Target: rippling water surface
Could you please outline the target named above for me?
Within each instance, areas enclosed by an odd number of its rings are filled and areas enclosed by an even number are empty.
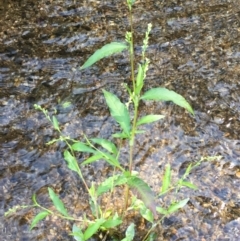
[[[3,216],[4,212],[16,205],[31,203],[31,195],[36,192],[41,202],[50,205],[47,195],[47,187],[52,186],[73,212],[81,214],[87,207],[80,201],[83,195],[81,182],[67,169],[61,154],[65,147],[61,143],[51,146],[45,146],[46,142],[57,136],[44,116],[32,108],[35,103],[42,105],[52,113],[56,110],[61,127],[64,133],[74,138],[82,138],[83,133],[93,136],[109,137],[118,128],[109,116],[102,94],[101,88],[113,91],[127,101],[125,92],[120,84],[129,81],[129,64],[125,53],[102,60],[93,67],[80,72],[79,67],[90,54],[105,43],[124,40],[125,31],[129,29],[127,8],[122,0],[102,1],[89,0],[75,1],[35,1],[25,0],[19,1],[1,0],[0,9],[0,191],[0,233],[3,240],[73,240],[68,235],[70,222],[64,226],[60,220],[52,219],[40,223],[33,233],[28,231],[30,221],[34,214],[34,210],[22,210],[6,220]],[[140,115],[153,112],[166,115],[165,119],[154,125],[146,126],[146,133],[138,136],[135,153],[136,168],[155,190],[160,184],[161,177],[166,163],[171,163],[176,176],[181,175],[189,163],[207,155],[222,155],[221,159],[210,163],[205,162],[191,173],[190,180],[200,188],[196,191],[191,191],[182,194],[190,196],[190,201],[183,211],[165,220],[159,234],[159,240],[239,240],[240,234],[240,67],[240,1],[232,0],[184,1],[171,0],[164,1],[138,0],[134,10],[134,20],[136,47],[136,60],[140,55],[140,46],[148,22],[153,24],[148,55],[151,61],[146,87],[164,86],[181,94],[190,102],[196,113],[195,117],[191,117],[183,110],[169,103],[143,103],[140,109]],[[101,163],[94,168],[90,167],[83,171],[90,181],[106,175],[106,168]],[[62,104],[69,100],[72,104],[65,109]]]

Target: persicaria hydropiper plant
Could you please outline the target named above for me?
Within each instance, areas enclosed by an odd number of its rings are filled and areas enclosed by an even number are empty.
[[[63,135],[60,129],[58,121],[54,115],[50,115],[47,110],[36,104],[35,108],[43,112],[48,120],[52,123],[54,129],[59,132],[59,138],[51,141],[47,144],[52,144],[58,141],[64,141],[68,147],[64,152],[64,158],[67,164],[68,168],[77,173],[84,184],[85,188],[89,195],[89,210],[90,216],[87,212],[83,217],[75,218],[68,213],[67,209],[52,188],[48,188],[49,196],[55,208],[52,209],[41,206],[37,201],[35,193],[33,196],[33,205],[41,210],[33,219],[30,227],[32,229],[42,220],[50,215],[54,215],[64,219],[74,221],[71,235],[78,241],[83,241],[88,240],[93,236],[100,233],[106,235],[100,240],[106,240],[107,236],[114,240],[130,241],[134,239],[135,233],[135,226],[134,221],[128,224],[126,218],[129,212],[133,210],[143,217],[149,224],[145,234],[141,237],[137,236],[139,240],[154,240],[157,236],[155,228],[166,216],[170,215],[186,205],[189,199],[189,197],[179,201],[177,194],[182,187],[196,189],[197,187],[186,179],[193,168],[201,164],[202,161],[217,158],[213,157],[203,158],[194,164],[189,165],[181,178],[174,182],[172,181],[171,176],[172,171],[170,165],[166,164],[161,186],[158,193],[154,193],[146,182],[139,177],[137,172],[134,171],[134,163],[133,156],[135,145],[135,138],[138,133],[142,133],[141,126],[145,124],[157,121],[165,117],[162,115],[148,115],[138,118],[139,108],[139,104],[142,100],[147,101],[171,101],[181,107],[186,109],[190,114],[194,115],[193,110],[185,98],[173,91],[161,87],[153,88],[143,93],[143,88],[150,61],[146,56],[146,51],[148,46],[149,34],[153,25],[149,24],[143,42],[141,57],[142,55],[142,60],[138,67],[137,74],[135,77],[134,49],[132,11],[134,0],[127,0],[127,4],[129,13],[131,32],[127,32],[125,36],[125,43],[115,42],[109,43],[98,50],[82,65],[81,70],[88,68],[96,62],[103,58],[123,51],[128,50],[130,58],[131,74],[132,81],[129,85],[125,84],[129,97],[127,104],[122,103],[118,97],[112,93],[103,89],[104,96],[111,115],[121,128],[121,132],[112,134],[114,138],[124,139],[128,141],[129,145],[129,150],[128,169],[121,164],[120,156],[121,148],[116,146],[114,142],[100,137],[90,139],[86,136],[80,141],[72,139]],[[81,171],[84,166],[100,160],[106,162],[113,167],[113,174],[98,185],[93,182],[89,187]],[[120,187],[125,201],[124,200],[123,210],[112,209],[107,206],[101,205],[101,196],[107,194],[110,199],[115,189]],[[170,201],[164,206],[159,206],[158,201],[163,195],[166,195],[175,190],[175,199]],[[79,152],[88,153],[89,157],[79,165],[75,154]],[[123,223],[127,227],[125,233],[114,235]],[[133,106],[133,112],[129,111],[128,104]],[[6,214],[17,210],[11,208]],[[136,197],[130,190],[135,190]],[[18,206],[25,209],[28,206]]]

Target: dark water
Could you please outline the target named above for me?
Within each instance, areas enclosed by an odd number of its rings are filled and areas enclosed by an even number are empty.
[[[31,203],[31,196],[35,191],[43,204],[50,205],[47,195],[47,187],[52,186],[56,190],[72,212],[81,213],[86,207],[79,201],[83,195],[81,182],[67,169],[61,154],[64,149],[64,145],[45,146],[46,142],[57,136],[44,116],[32,108],[35,103],[42,105],[52,113],[56,110],[63,133],[74,138],[82,138],[83,133],[93,136],[109,137],[117,128],[110,117],[103,98],[101,87],[112,91],[126,101],[126,94],[120,83],[129,81],[129,64],[125,53],[105,59],[89,69],[79,72],[79,67],[92,52],[107,42],[124,40],[125,31],[129,29],[126,5],[121,0],[103,1],[35,1],[25,0],[19,1],[1,0],[0,9],[0,191],[0,228],[1,240],[73,240],[67,235],[69,223],[65,226],[57,219],[45,220],[32,232],[28,231],[29,223],[34,214],[32,210],[24,210],[7,219],[1,216],[12,206]],[[138,1],[134,10],[134,19],[137,60],[140,53],[141,42],[148,22],[153,24],[148,55],[151,61],[146,87],[164,86],[181,94],[190,102],[196,113],[196,117],[191,117],[183,110],[169,103],[143,103],[140,109],[140,115],[147,113],[165,114],[166,118],[157,124],[146,127],[146,133],[138,136],[135,154],[136,168],[147,181],[157,190],[166,163],[171,163],[176,176],[181,174],[189,163],[207,155],[221,155],[222,159],[204,163],[191,173],[190,180],[198,186],[200,190],[184,194],[190,197],[190,201],[184,211],[165,220],[158,240],[239,240],[240,234],[240,76],[239,66],[240,60],[240,1],[209,0],[207,1]],[[96,180],[105,174],[103,165],[99,164],[96,169],[90,167],[84,171],[89,180]],[[62,106],[67,100],[72,103],[67,109]]]

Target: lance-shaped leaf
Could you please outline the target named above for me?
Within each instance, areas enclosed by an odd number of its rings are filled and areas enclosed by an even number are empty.
[[[126,237],[120,241],[132,241],[135,235],[135,224],[133,223],[131,223],[128,227],[125,233]]]
[[[116,155],[118,151],[117,148],[113,142],[112,144],[112,142],[102,138],[94,138],[92,139],[91,140],[91,141],[102,146],[104,148],[110,152]]]
[[[84,143],[80,142],[77,142],[73,144],[72,147],[73,150],[76,151],[82,152],[95,153],[96,151],[92,148],[88,146]]]
[[[115,175],[113,176],[112,176],[108,178],[98,186],[97,191],[97,195],[100,196],[102,194],[108,192],[111,188],[116,186],[125,184],[127,182],[127,178],[123,175]]]
[[[154,122],[165,117],[166,116],[160,115],[148,115],[141,118],[141,119],[137,121],[137,126],[144,124],[145,124],[149,123]]]
[[[63,203],[51,188],[48,188],[49,195],[55,207],[59,212],[65,216],[69,216],[68,215],[67,211]]]
[[[127,184],[131,187],[129,188],[134,188],[140,196],[142,200],[146,206],[147,207],[151,210],[155,217],[156,213],[156,204],[154,199],[154,195],[151,189],[146,182],[145,182],[141,179],[135,176],[131,176],[133,177],[128,178]]]
[[[58,121],[56,117],[54,115],[52,118],[52,121],[54,129],[60,131]]]
[[[136,95],[139,95],[143,86],[144,78],[144,72],[142,67],[139,63],[138,74],[136,80]]]
[[[98,161],[102,158],[103,158],[103,155],[101,154],[98,154],[94,155],[90,157],[80,164],[83,165],[89,164],[93,162]]]
[[[105,90],[103,90],[104,95],[108,106],[110,110],[110,112],[112,116],[115,120],[121,127],[126,135],[130,136],[130,118],[129,113],[126,106],[121,102],[117,96]]]
[[[81,229],[74,224],[72,228],[72,232],[71,235],[73,235],[74,239],[77,241],[85,241],[84,238],[84,236]]]
[[[88,240],[91,237],[96,233],[97,233],[97,232],[100,227],[105,221],[104,219],[99,219],[97,220],[93,223],[94,224],[89,225],[85,232],[84,233],[84,240]]]
[[[180,106],[184,108],[192,114],[194,115],[193,109],[183,96],[180,95],[173,91],[169,90],[165,88],[153,88],[149,90],[142,95],[141,99],[148,100],[152,100],[167,101],[171,101]]]
[[[79,172],[79,168],[76,158],[74,156],[73,157],[69,151],[65,150],[64,153],[64,158],[67,163],[69,169],[78,173]]]
[[[118,219],[110,218],[101,225],[101,227],[105,228],[106,229],[114,228],[115,227],[121,224],[122,222],[121,218],[120,217],[116,218]]]
[[[168,164],[167,164],[163,179],[162,184],[162,188],[161,193],[165,193],[168,189],[170,185],[171,181],[171,166]]]
[[[31,223],[30,227],[30,231],[31,230],[37,225],[39,221],[43,220],[44,218],[50,214],[50,213],[46,211],[43,211],[41,212],[35,216]]]
[[[187,203],[189,200],[189,198],[187,198],[185,199],[173,204],[171,204],[167,211],[169,215],[170,214],[171,214],[175,212],[179,209],[184,207]]]
[[[96,62],[105,57],[107,57],[113,54],[121,52],[128,47],[126,44],[117,42],[114,42],[107,44],[100,49],[97,50],[94,54],[90,56],[86,62],[82,65],[80,69],[84,69],[89,67],[95,63]]]

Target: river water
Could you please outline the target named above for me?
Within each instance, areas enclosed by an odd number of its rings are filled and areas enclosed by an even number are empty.
[[[126,93],[121,84],[129,81],[129,63],[125,52],[103,60],[86,70],[80,72],[79,68],[89,55],[106,43],[113,41],[124,41],[125,31],[129,29],[126,1],[118,0],[105,1],[87,0],[76,1],[28,0],[17,1],[1,0],[0,9],[0,161],[0,228],[1,240],[73,240],[68,234],[71,223],[66,224],[56,218],[52,218],[40,223],[34,231],[29,232],[29,223],[36,212],[32,209],[25,209],[14,214],[8,218],[3,218],[4,212],[17,205],[30,205],[33,192],[38,193],[39,201],[47,206],[51,205],[47,195],[47,187],[53,187],[73,213],[80,214],[87,209],[86,196],[83,191],[82,184],[66,167],[62,155],[65,146],[60,143],[46,147],[46,142],[58,136],[43,115],[34,109],[33,105],[38,104],[48,109],[50,113],[56,113],[64,134],[81,139],[84,133],[90,136],[101,136],[107,138],[118,128],[110,117],[102,95],[102,88],[112,91],[126,101]],[[150,38],[148,56],[151,61],[145,89],[152,87],[163,86],[182,94],[191,104],[196,112],[194,117],[170,103],[143,103],[140,109],[140,116],[147,113],[164,114],[166,118],[153,125],[145,126],[146,132],[137,138],[135,153],[135,168],[156,191],[160,186],[165,164],[170,163],[174,171],[174,177],[180,176],[190,162],[196,161],[203,156],[212,156],[219,155],[223,157],[210,162],[205,162],[191,173],[190,180],[200,188],[196,191],[183,191],[182,195],[191,199],[183,210],[177,214],[165,219],[159,230],[158,240],[239,240],[240,234],[240,67],[240,0],[220,0],[186,1],[168,0],[164,1],[138,0],[134,8],[134,20],[137,62],[140,51],[141,42],[148,23],[152,23],[153,29]],[[83,171],[89,182],[108,175],[105,164],[100,163]],[[64,102],[72,102],[68,107],[64,109]]]

